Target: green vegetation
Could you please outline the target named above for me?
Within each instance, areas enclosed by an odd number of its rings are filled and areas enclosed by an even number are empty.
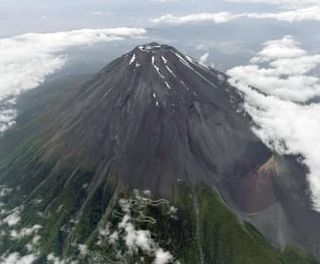
[[[298,264],[318,264],[319,262],[312,256],[300,251],[299,249],[291,247],[287,247],[284,251],[282,255],[282,257],[283,263]]]
[[[110,235],[116,231],[120,237],[125,235],[125,228],[118,230],[120,222],[124,223],[124,216],[129,214],[131,223],[137,231],[150,232],[152,241],[152,247],[161,249],[172,254],[174,262],[178,260],[181,264],[205,263],[220,264],[316,264],[317,262],[313,257],[306,255],[294,248],[288,248],[282,252],[273,248],[251,224],[239,220],[235,214],[231,212],[218,195],[211,189],[207,187],[201,187],[192,192],[184,183],[178,183],[172,194],[171,202],[163,199],[157,200],[148,194],[144,196],[137,195],[137,193],[120,188],[116,177],[105,175],[104,180],[91,197],[87,195],[87,190],[81,188],[92,176],[93,172],[78,172],[73,177],[72,184],[68,184],[62,192],[54,198],[55,192],[51,193],[46,196],[40,191],[41,197],[48,199],[38,203],[26,203],[23,211],[21,223],[15,228],[21,228],[26,225],[41,224],[43,228],[38,233],[41,238],[40,244],[36,247],[40,255],[37,263],[46,263],[46,256],[51,253],[55,255],[70,259],[77,259],[82,263],[153,263],[156,248],[151,255],[140,249],[130,254],[124,238],[118,240],[115,244],[110,242]],[[31,241],[32,236],[12,241],[7,235],[0,239],[1,250],[17,251],[23,254],[27,254],[25,245]],[[44,218],[36,217],[37,211],[46,208],[50,204]],[[80,254],[79,245],[86,245],[88,252],[84,255]],[[130,206],[130,214],[121,203],[124,199]],[[109,228],[104,231],[104,238],[101,234],[102,228]],[[120,251],[122,258],[118,257]]]

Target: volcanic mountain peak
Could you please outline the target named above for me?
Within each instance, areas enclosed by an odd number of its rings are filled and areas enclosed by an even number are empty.
[[[1,201],[0,226],[5,227],[0,238],[0,252],[23,252],[32,245],[34,254],[42,258],[38,263],[47,263],[53,251],[57,256],[76,258],[84,247],[91,251],[79,263],[121,263],[154,263],[153,255],[160,247],[171,251],[173,258],[183,263],[230,263],[271,264],[316,263],[309,261],[285,261],[278,251],[272,250],[252,226],[239,220],[230,211],[231,207],[241,218],[254,223],[277,245],[292,244],[315,251],[320,245],[319,225],[320,217],[308,207],[303,169],[293,159],[274,155],[250,129],[250,120],[238,108],[242,100],[235,88],[229,85],[226,75],[200,64],[170,46],[153,43],[140,46],[112,62],[84,85],[72,88],[64,102],[60,102],[62,95],[53,100],[59,104],[53,107],[45,99],[44,113],[16,131],[9,140],[15,146],[10,155],[5,152],[5,160],[0,160],[0,183]],[[151,244],[147,251],[146,261],[142,261],[140,248],[124,247],[128,235],[136,237],[143,235]],[[34,236],[17,238],[32,226],[37,227]],[[12,218],[16,219],[16,226],[7,225]],[[149,194],[143,198],[140,193]],[[33,242],[39,237],[40,243]],[[135,258],[131,253],[139,253]]]
[[[146,53],[163,54],[162,55],[170,51],[175,52],[179,52],[172,46],[164,44],[160,44],[156,42],[152,42],[146,44],[140,45],[136,47],[130,52],[128,53],[137,53],[141,52]]]
[[[173,47],[165,44],[160,44],[156,42],[150,42],[152,43],[143,44],[139,46],[138,46],[133,50],[148,51],[154,51],[158,50],[163,51],[171,49],[172,50],[177,50]]]
[[[121,57],[120,61],[121,67],[126,72],[121,75],[131,78],[135,84],[134,89],[141,86],[136,83],[143,83],[143,86],[147,86],[147,90],[142,92],[144,95],[147,91],[150,97],[158,108],[161,105],[170,106],[174,105],[173,99],[182,98],[187,98],[191,99],[198,96],[202,87],[211,88],[216,88],[226,81],[226,76],[206,66],[199,63],[195,59],[183,54],[170,45],[161,45],[154,42],[152,43],[138,46],[128,53]]]
[[[153,64],[151,65],[163,64],[167,65],[170,60],[174,61],[178,60],[187,66],[191,66],[188,64],[192,64],[199,65],[197,61],[188,56],[183,54],[173,47],[172,46],[159,44],[155,42],[138,46],[126,55],[130,57],[130,65],[135,63],[142,64]],[[204,64],[203,66],[207,67]]]
[[[245,116],[237,110],[242,99],[229,84],[223,74],[202,65],[169,46],[152,43],[140,46],[111,63],[81,89],[75,99],[57,119],[59,130],[50,141],[51,149],[57,149],[57,146],[63,146],[64,142],[69,142],[62,152],[68,156],[81,155],[82,164],[94,164],[100,168],[115,171],[119,179],[131,187],[141,189],[148,189],[164,196],[170,194],[178,179],[196,186],[200,182],[208,182],[212,185],[222,170],[229,174],[244,159],[255,164],[257,156],[264,161],[269,153],[268,149],[263,149],[264,154],[247,157],[247,150],[251,144],[256,145],[259,153],[262,146],[250,129]],[[99,172],[102,181],[105,174]],[[97,179],[91,186],[96,187]],[[211,170],[215,171],[216,176],[212,175]]]
[[[197,61],[188,56],[183,54],[173,47],[172,46],[159,44],[155,42],[150,43],[142,45],[136,47],[132,51],[124,56],[130,58],[129,65],[135,65],[138,67],[143,64],[150,64],[155,65],[159,67],[162,64],[166,65],[171,62],[177,62],[177,60],[189,67],[191,66],[188,64],[194,64],[199,66]],[[204,64],[203,66],[207,67]]]

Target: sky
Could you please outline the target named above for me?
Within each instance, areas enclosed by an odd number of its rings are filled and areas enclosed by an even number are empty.
[[[310,18],[319,20],[319,1],[315,0],[282,0],[278,1],[272,0],[256,0],[252,1],[248,0],[204,0],[200,1],[192,0],[135,0],[134,2],[130,0],[80,0],[76,1],[72,0],[58,0],[54,1],[42,0],[4,0],[0,2],[0,31],[2,36],[32,32],[42,32],[68,30],[86,27],[92,28],[103,27],[128,26],[141,27],[153,27],[158,18],[162,22],[170,23],[174,21],[181,22],[185,16],[195,15],[190,21],[199,22],[200,18],[199,14],[204,13],[213,14],[221,12],[228,12],[232,16],[228,16],[227,20],[234,15],[244,14],[263,16],[271,15],[271,18],[281,19],[290,21]],[[307,10],[301,12],[301,9],[315,8],[312,10]],[[300,17],[296,14],[294,10],[299,10]],[[166,15],[171,15],[173,19],[165,18]]]
[[[0,134],[7,132],[14,126],[17,113],[15,109],[16,100],[21,93],[36,88],[53,75],[61,76],[68,74],[93,73],[112,60],[140,44],[155,41],[172,45],[196,59],[230,75],[230,82],[244,94],[246,100],[244,106],[253,118],[255,124],[252,129],[272,150],[285,154],[301,155],[301,160],[309,169],[308,178],[314,209],[320,211],[320,137],[320,72],[320,0],[138,0],[134,1],[124,0],[1,0],[0,5]]]

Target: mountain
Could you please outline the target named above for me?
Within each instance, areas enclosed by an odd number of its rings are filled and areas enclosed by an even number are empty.
[[[320,243],[319,214],[312,210],[305,176],[306,170],[296,161],[297,157],[280,156],[268,149],[251,130],[251,120],[244,110],[242,95],[228,83],[228,76],[199,63],[170,46],[152,43],[138,47],[112,62],[83,85],[69,80],[68,88],[57,88],[57,93],[42,94],[33,106],[21,113],[16,127],[1,138],[0,165],[1,227],[0,250],[3,263],[56,263],[168,263],[317,263],[315,259],[299,250],[318,255],[317,247]]]

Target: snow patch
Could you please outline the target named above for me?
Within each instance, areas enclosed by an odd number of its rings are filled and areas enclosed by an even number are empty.
[[[164,75],[162,74],[158,66],[157,65],[153,65],[153,66],[156,70],[159,76],[163,79],[165,79]]]
[[[167,81],[165,81],[165,84],[168,89],[171,90],[171,87]]]
[[[182,56],[177,53],[172,52],[174,53],[172,54],[175,54],[183,64],[193,72],[197,74],[200,78],[204,80],[213,87],[216,88],[216,86],[205,77],[193,68]]]
[[[187,55],[185,56],[189,62],[193,63],[193,59],[189,56]]]
[[[136,54],[133,54],[133,55],[129,63],[130,66],[136,59]]]
[[[147,45],[143,46],[139,46],[138,49],[142,51],[149,51],[155,49],[161,48],[161,45]]]
[[[167,65],[165,66],[168,71],[176,78],[177,78],[177,77],[171,68]]]
[[[173,54],[174,54],[178,57],[181,62],[190,67],[189,64],[180,54],[173,52]]]
[[[165,64],[167,64],[168,61],[167,60],[164,56],[161,56],[162,60],[164,63]]]
[[[181,80],[180,82],[187,91],[189,92],[190,90],[186,84],[185,85],[184,81]]]

